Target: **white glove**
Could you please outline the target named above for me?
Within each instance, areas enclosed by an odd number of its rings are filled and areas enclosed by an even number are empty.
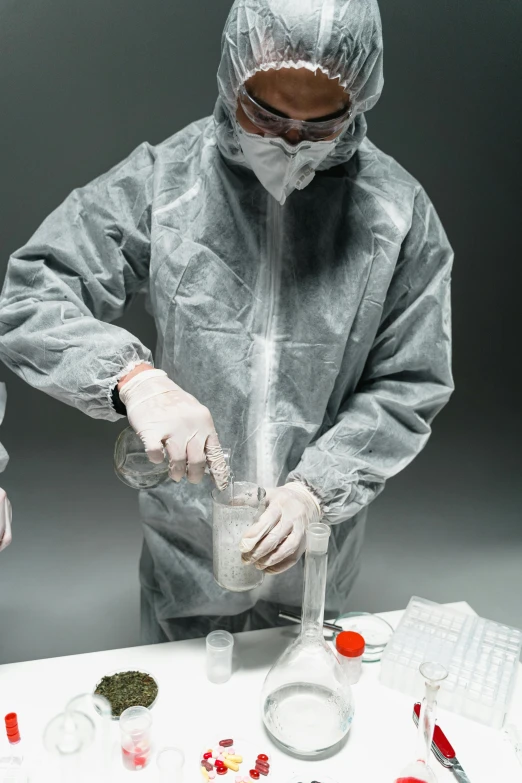
[[[302,483],[292,482],[280,487],[267,490],[266,496],[268,507],[255,524],[248,529],[240,543],[243,560],[270,574],[280,573],[295,565],[306,549],[306,531],[310,523],[320,521],[321,511],[319,503],[312,493]]]
[[[151,462],[160,463],[164,458],[164,446],[169,458],[169,476],[178,483],[185,475],[191,483],[198,483],[202,480],[207,462],[211,473],[219,489],[226,487],[228,480],[226,464],[210,412],[191,395],[181,389],[161,370],[152,369],[141,372],[122,385],[119,391],[120,399],[126,407],[129,422],[141,439]]]
[[[0,488],[0,552],[8,546],[12,542],[11,526],[12,514],[11,505],[4,490]]]

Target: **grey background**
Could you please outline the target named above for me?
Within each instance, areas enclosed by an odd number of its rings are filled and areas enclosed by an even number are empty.
[[[350,601],[351,608],[372,611],[404,607],[412,593],[440,601],[467,599],[481,615],[522,626],[521,422],[520,397],[520,140],[522,136],[520,110],[521,60],[518,51],[522,6],[515,0],[493,3],[488,0],[397,0],[382,4],[385,44],[385,91],[380,103],[368,116],[370,138],[421,179],[439,211],[456,252],[453,295],[457,394],[437,421],[430,445],[409,469],[393,481],[372,508],[361,576]],[[156,143],[213,109],[222,28],[230,0],[88,0],[0,0],[0,147],[2,182],[0,193],[0,260],[2,280],[9,253],[24,243],[48,213],[70,192],[118,162],[143,140]],[[93,420],[31,389],[4,368],[0,375],[8,383],[8,409],[1,435],[12,460],[1,480],[14,505],[14,544],[0,555],[0,663],[139,644],[138,563],[141,535],[136,496],[113,476],[111,458],[114,439],[121,426]],[[153,324],[137,302],[123,321],[148,344],[154,345]]]

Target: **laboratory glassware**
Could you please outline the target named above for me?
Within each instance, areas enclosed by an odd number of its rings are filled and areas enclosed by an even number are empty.
[[[158,753],[156,763],[158,769],[160,773],[160,783],[182,783],[183,777],[183,771],[185,760],[184,754],[181,749],[174,747],[164,747]]]
[[[365,640],[365,650],[363,656],[363,663],[371,663],[380,661],[385,648],[393,635],[394,630],[390,624],[385,620],[377,615],[364,612],[352,612],[342,615],[335,620],[335,623],[340,626],[342,631],[352,631],[360,634]]]
[[[382,655],[380,678],[382,683],[415,698],[421,685],[418,667],[424,660],[438,660],[450,673],[443,683],[437,700],[440,707],[454,712],[493,728],[501,729],[514,691],[522,642],[521,630],[465,613],[450,606],[442,605],[413,596],[393,636]]]
[[[460,783],[471,783],[457,758],[455,751],[438,724],[436,724],[434,730],[433,738],[431,748],[433,753],[438,761],[445,767],[451,770]],[[415,724],[418,725],[421,707],[421,703],[416,703],[414,706],[413,716]]]
[[[365,646],[365,641],[361,635],[355,632],[349,631],[343,631],[336,636],[335,641],[336,649],[339,661],[345,673],[350,685],[357,683],[362,673],[362,663]]]
[[[264,572],[243,561],[239,545],[244,534],[259,518],[266,507],[266,491],[253,483],[233,481],[223,492],[216,488],[212,491],[213,509],[213,571],[216,582],[222,587],[230,591],[239,592],[251,590],[261,585],[264,579]]]
[[[222,630],[215,630],[207,635],[206,640],[206,670],[209,681],[215,684],[222,684],[228,681],[232,674],[233,657],[234,637],[229,632]]]
[[[169,478],[169,460],[165,451],[163,461],[157,464],[150,462],[141,439],[135,432],[132,427],[126,427],[119,435],[115,443],[114,456],[114,470],[119,479],[128,486],[135,489],[149,489],[157,486]],[[223,471],[223,485],[227,485],[230,472],[230,464],[231,454],[230,449],[223,449],[224,460]],[[206,467],[205,472],[210,472]]]
[[[274,739],[287,750],[299,756],[314,756],[336,746],[348,734],[353,718],[354,710],[352,692],[342,668],[334,652],[324,639],[323,626],[326,585],[328,543],[331,529],[323,523],[312,523],[307,530],[307,546],[305,558],[302,618],[301,632],[276,662],[266,677],[262,693],[262,712],[265,726]]]
[[[417,756],[416,760],[407,765],[395,780],[395,783],[437,783],[437,777],[429,765],[430,756],[436,719],[437,694],[441,683],[448,675],[447,670],[439,662],[427,661],[422,663],[419,670],[425,681],[425,695],[422,702],[417,733]]]
[[[138,771],[145,768],[149,762],[151,753],[151,736],[152,716],[147,708],[138,706],[128,708],[122,712],[119,721],[123,767],[131,771]]]
[[[155,684],[157,691],[156,696],[150,704],[141,704],[143,705],[135,704],[129,706],[146,706],[150,710],[153,708],[157,701],[159,694],[159,684],[156,677],[149,672],[147,672],[141,669],[133,669],[130,671],[149,677]],[[96,692],[105,677],[113,677],[116,675],[121,675],[127,673],[121,670],[117,670],[106,673],[103,678],[100,678],[97,682],[93,690],[96,695],[101,695]],[[111,717],[113,721],[119,721],[120,714],[112,714]]]
[[[112,754],[111,727],[111,710],[109,702],[104,698],[95,694],[82,694],[69,701],[64,712],[53,718],[45,728],[43,738],[45,748],[52,755],[56,773],[54,778],[64,783],[89,783],[93,780],[108,783],[111,779],[110,771]]]

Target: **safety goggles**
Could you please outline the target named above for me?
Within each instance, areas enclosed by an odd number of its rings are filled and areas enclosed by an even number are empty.
[[[239,102],[248,119],[261,130],[275,136],[284,136],[292,130],[297,130],[302,140],[316,141],[323,140],[337,133],[350,123],[352,111],[350,107],[328,119],[320,121],[296,120],[279,115],[258,103],[248,92],[243,84],[239,91]]]

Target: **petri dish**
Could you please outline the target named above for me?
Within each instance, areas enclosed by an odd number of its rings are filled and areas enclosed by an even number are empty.
[[[157,692],[155,699],[148,705],[129,705],[132,706],[147,706],[147,709],[151,710],[156,703],[159,695],[159,686],[156,678],[152,674],[141,669],[134,668],[126,670],[117,670],[109,672],[98,679],[92,693],[95,693],[103,678],[104,677],[109,677],[127,672],[127,671],[138,672],[151,678],[156,686]],[[112,714],[112,720],[119,721],[119,715]],[[94,708],[98,713],[99,711],[95,704]]]
[[[358,612],[351,612],[340,616],[335,620],[335,624],[339,625],[346,631],[354,631],[362,635],[365,640],[366,645],[362,660],[365,664],[380,661],[382,653],[395,631],[388,622],[382,618],[370,613]]]

